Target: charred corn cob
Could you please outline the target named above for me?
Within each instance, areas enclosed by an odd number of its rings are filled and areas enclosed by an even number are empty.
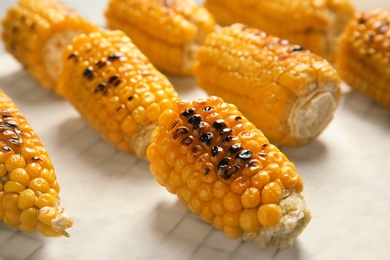
[[[378,9],[371,12],[359,12],[347,25],[340,39],[340,48],[337,55],[336,64],[339,73],[342,79],[352,88],[365,94],[385,107],[390,109],[390,13],[383,10]]]
[[[192,73],[192,66],[199,46],[203,43],[205,36],[214,30],[215,24],[215,20],[207,10],[202,6],[198,5],[192,0],[184,0],[180,1],[176,0],[111,0],[105,13],[108,28],[112,29],[116,29],[124,31],[157,68],[165,72],[182,75],[187,75]]]
[[[224,102],[221,98],[211,97],[192,102],[182,101],[177,102],[174,107],[163,112],[159,119],[159,125],[153,133],[153,143],[148,147],[147,155],[151,163],[150,168],[158,183],[177,196],[193,213],[198,214],[205,221],[222,230],[230,238],[242,238],[247,241],[255,241],[261,248],[274,247],[286,248],[291,246],[294,238],[301,233],[310,220],[311,216],[301,193],[303,189],[303,182],[295,167],[277,147],[271,144],[259,129],[258,129],[241,114],[234,105]]]
[[[72,103],[89,124],[93,128],[107,141],[122,151],[133,153],[139,157],[145,158],[146,148],[151,142],[151,134],[157,124],[158,118],[162,111],[172,106],[178,98],[176,91],[166,77],[156,69],[123,32],[119,31],[99,32],[79,36],[75,38],[72,43],[63,53],[63,61],[64,65],[59,79],[57,91]]]
[[[73,37],[82,33],[98,30],[98,28],[88,21],[82,18],[75,12],[56,0],[21,0],[9,9],[2,21],[3,29],[2,37],[5,43],[6,50],[14,56],[42,86],[48,89],[53,89],[57,79],[61,65],[61,57],[62,49],[70,42]]]
[[[303,50],[299,45],[291,45],[287,41],[268,35],[262,31],[239,24],[235,24],[210,34],[199,51],[194,71],[199,86],[205,90],[208,94],[222,97],[226,101],[235,104],[249,120],[262,130],[267,137],[277,145],[301,145],[309,142],[319,135],[331,119],[341,97],[340,80],[336,71],[326,60],[308,51]]]
[[[295,44],[300,45],[333,62],[335,51],[337,48],[337,38],[341,33],[346,22],[352,18],[355,10],[353,4],[348,0],[336,0],[324,1],[302,0],[275,0],[271,1],[267,0],[250,1],[220,0],[205,0],[205,6],[215,17],[216,21],[220,24],[225,26],[235,23],[242,23],[259,29],[276,36],[286,39]]]
[[[38,137],[16,106],[12,101],[4,92],[0,90],[0,219],[6,224],[23,231],[32,232],[36,231],[40,232],[45,236],[69,236],[66,229],[72,226],[73,221],[60,205],[60,198],[58,194],[60,190],[53,167],[48,154]]]

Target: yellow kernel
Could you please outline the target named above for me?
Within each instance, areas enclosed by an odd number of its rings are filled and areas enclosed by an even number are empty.
[[[42,178],[38,178],[31,180],[29,183],[29,188],[36,192],[38,191],[39,192],[45,193],[49,192],[50,186],[48,182],[44,179]]]
[[[7,193],[18,193],[24,190],[25,190],[25,186],[17,182],[9,180],[4,186],[4,191]]]
[[[258,172],[251,177],[251,186],[255,187],[261,190],[264,186],[270,182],[270,177],[267,171],[263,170],[262,170]]]
[[[140,101],[139,95],[135,94],[129,97],[128,98],[125,102],[125,104],[126,108],[130,111],[133,111],[138,105],[139,107]]]
[[[136,131],[138,127],[138,125],[132,117],[133,116],[127,115],[123,121],[122,120],[121,126],[121,130],[123,133],[130,134]]]
[[[169,149],[166,155],[166,159],[168,164],[172,167],[176,166],[175,165],[176,159],[179,155],[178,151],[173,149],[170,150]]]
[[[202,200],[206,201],[210,201],[214,198],[213,191],[213,185],[208,183],[202,183],[198,191],[198,195]]]
[[[9,179],[13,181],[17,182],[24,186],[26,186],[29,184],[30,180],[30,178],[28,174],[24,168],[17,168],[13,170],[12,170],[9,175]]]
[[[46,224],[51,225],[51,221],[57,217],[58,213],[56,209],[51,207],[44,207],[40,209],[39,208],[39,212],[38,216],[39,220]]]
[[[233,228],[228,226],[224,226],[223,228],[224,234],[228,237],[232,239],[236,239],[240,237],[241,237],[243,231],[241,230],[243,229],[237,228]]]
[[[258,172],[263,169],[263,165],[262,164],[259,160],[255,159],[250,161],[252,165],[248,167],[245,167],[242,172],[243,172],[243,175],[250,177],[254,174]]]
[[[170,181],[171,181],[173,185],[177,186],[181,186],[185,183],[184,182],[181,177],[181,173],[177,172],[176,170],[172,170],[170,174]]]
[[[172,140],[168,138],[165,138],[159,145],[159,150],[161,154],[166,155],[167,152],[170,151],[173,145],[172,142]]]
[[[213,192],[215,197],[220,198],[222,199],[230,190],[229,186],[224,183],[223,181],[219,180],[217,181],[216,181],[213,188]]]
[[[263,204],[258,210],[258,219],[261,225],[264,226],[272,226],[277,224],[280,220],[282,214],[281,209],[278,205],[274,204]]]
[[[141,106],[139,106],[135,108],[131,113],[132,118],[139,124],[144,123],[146,116],[145,108]]]
[[[283,168],[282,166],[280,178],[283,184],[286,189],[290,189],[294,187],[297,183],[298,179],[298,176],[296,172],[292,168],[288,166],[284,166]]]
[[[21,223],[16,227],[20,230],[24,232],[32,232],[36,231],[36,227],[34,226],[27,226]]]
[[[51,170],[44,168],[41,172],[41,177],[43,178],[48,182],[50,186],[54,186],[56,182],[56,176],[53,169],[49,169]]]
[[[173,101],[170,99],[162,99],[164,100],[160,100],[158,103],[159,106],[161,111],[163,111],[172,107],[173,105]]]
[[[189,210],[195,214],[199,215],[201,212],[205,203],[202,199],[201,200],[197,194],[195,194],[192,199],[190,203],[188,205]]]
[[[141,99],[141,106],[146,107],[155,102],[156,100],[156,99],[155,95],[151,92],[144,92],[146,93],[142,94]]]
[[[156,103],[153,103],[146,107],[146,116],[149,121],[157,121],[161,112],[160,106]]]
[[[172,125],[175,121],[177,117],[176,113],[171,109],[167,109],[163,111],[159,117],[158,121],[161,126],[165,128],[170,129]]]
[[[6,175],[7,173],[7,171],[4,164],[2,163],[0,163],[0,177],[2,177]]]
[[[186,166],[187,162],[186,156],[182,155],[180,155],[175,161],[174,167],[177,172],[181,172],[185,166]]]
[[[14,193],[10,193],[12,194],[5,194],[3,200],[3,207],[5,211],[11,212],[15,212],[19,210],[18,205],[18,195]]]
[[[187,182],[188,187],[192,190],[196,192],[197,192],[199,188],[202,183],[202,178],[201,173],[196,171],[197,172],[194,172],[188,177]]]
[[[233,192],[228,192],[223,198],[223,204],[226,210],[231,212],[235,212],[241,210],[242,207],[241,202],[241,197],[235,193]]]
[[[264,204],[273,203],[277,203],[279,200],[282,192],[282,188],[278,184],[274,182],[271,182],[264,186],[264,187],[261,192],[261,202]]]
[[[23,225],[35,227],[37,225],[38,221],[38,209],[36,208],[27,208],[22,211],[20,215],[20,221]]]
[[[201,219],[208,223],[212,223],[215,216],[215,214],[212,209],[211,202],[208,202],[204,204],[202,211],[200,214]]]
[[[300,193],[302,192],[304,187],[302,179],[300,175],[298,175],[298,177],[296,185],[295,184],[294,188],[296,192]]]
[[[241,196],[241,202],[244,208],[252,208],[257,207],[260,203],[260,191],[258,188],[254,187],[249,187],[249,188],[245,190],[245,191]]]
[[[17,168],[24,168],[26,164],[26,162],[23,157],[19,154],[16,154],[12,155],[7,159],[5,163],[5,168],[6,166],[7,171],[11,171]]]
[[[226,212],[223,216],[223,223],[228,226],[236,228],[239,228],[240,226],[240,225],[239,221],[241,213],[240,211],[238,212]]]
[[[271,163],[265,167],[264,170],[268,172],[270,179],[273,180],[277,178],[279,178],[280,170],[281,170],[279,165],[276,163]]]
[[[232,182],[231,187],[230,185],[232,191],[238,194],[242,194],[250,185],[250,181],[248,177],[244,176],[239,176]]]
[[[46,194],[42,194],[37,198],[36,205],[38,208],[42,208],[46,206],[47,206],[51,207],[55,205],[57,201],[56,198],[52,195],[48,193],[44,193]]]
[[[35,163],[30,163],[26,165],[24,169],[28,174],[30,178],[30,179],[34,179],[40,177],[42,166],[38,163],[33,162]]]
[[[240,225],[240,226],[244,231],[249,232],[256,232],[259,230],[260,226],[260,221],[259,223],[257,212],[259,211],[256,209],[246,209],[241,213],[239,221]]]
[[[184,182],[188,182],[187,181],[189,177],[195,170],[195,166],[192,164],[188,164],[183,168],[182,173],[182,178]]]
[[[214,218],[212,223],[213,227],[217,228],[218,229],[223,229],[224,227],[223,220],[223,216],[219,216],[217,214]]]
[[[226,210],[223,204],[223,200],[218,198],[214,198],[211,203],[211,205],[213,212],[217,215],[223,215],[226,211]]]
[[[182,201],[187,204],[191,201],[193,196],[194,196],[195,192],[189,189],[187,185],[182,186],[184,187],[179,187],[177,190],[177,195],[181,201],[182,199]]]
[[[3,221],[6,225],[12,226],[16,226],[19,225],[20,222],[19,217],[21,213],[21,211],[19,210],[11,212],[10,211],[6,211],[4,216]]]
[[[7,159],[11,156],[15,154],[16,153],[12,150],[13,151],[6,152],[0,151],[0,163],[5,163]]]
[[[173,194],[176,194],[177,188],[177,186],[173,183],[171,179],[169,179],[165,184],[165,186],[168,191],[169,192]]]
[[[24,209],[29,208],[35,206],[36,200],[37,199],[35,193],[31,189],[27,189],[21,192],[20,193],[18,199],[18,207],[23,210]]]

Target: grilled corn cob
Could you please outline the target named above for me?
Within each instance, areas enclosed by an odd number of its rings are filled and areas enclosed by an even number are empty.
[[[249,1],[221,0],[205,0],[205,6],[215,17],[216,21],[220,24],[225,26],[235,23],[242,23],[259,29],[276,36],[286,39],[295,44],[300,45],[333,62],[335,51],[337,48],[337,38],[341,33],[346,22],[352,18],[355,10],[353,4],[348,0],[336,0],[324,1],[302,0],[275,0],[271,1],[267,0]]]
[[[194,71],[199,86],[211,95],[220,96],[226,101],[234,104],[273,142],[277,145],[286,145],[293,146],[308,143],[321,133],[331,119],[341,97],[340,80],[336,71],[326,60],[308,51],[303,50],[299,45],[291,45],[287,41],[268,35],[262,31],[239,24],[235,24],[210,34],[199,51]]]
[[[61,65],[61,53],[63,48],[70,42],[73,37],[82,33],[98,30],[99,29],[87,20],[82,18],[75,12],[56,0],[21,0],[9,9],[2,21],[3,29],[2,37],[5,43],[6,50],[14,56],[42,86],[48,89],[53,89],[57,79]]]
[[[58,194],[60,190],[53,167],[48,154],[38,137],[16,106],[12,101],[4,92],[0,90],[0,219],[6,224],[23,231],[32,232],[36,231],[40,232],[45,236],[69,236],[65,229],[72,226],[73,222],[60,205],[60,198]]]
[[[156,69],[123,32],[119,31],[99,32],[79,36],[75,38],[72,43],[63,53],[63,61],[64,65],[58,82],[57,91],[72,103],[89,124],[93,128],[107,141],[122,151],[132,153],[144,159],[147,146],[151,143],[151,134],[156,126],[160,113],[165,109],[171,107],[178,98],[176,91],[166,77]]]
[[[390,108],[390,13],[383,10],[378,9],[370,12],[359,12],[347,25],[344,32],[340,38],[340,48],[337,55],[336,64],[339,73],[342,79],[352,88],[365,94],[386,108]]]
[[[203,43],[205,36],[214,30],[215,26],[215,20],[207,10],[203,7],[190,0],[184,0],[180,1],[176,0],[111,0],[105,13],[108,28],[112,29],[116,29],[124,31],[157,68],[165,72],[182,75],[187,75],[192,73],[192,66],[199,46]]]
[[[303,189],[303,183],[294,166],[278,148],[270,143],[264,135],[238,111],[234,105],[224,102],[221,98],[211,97],[192,102],[182,101],[177,102],[174,107],[163,112],[159,119],[159,125],[153,133],[153,143],[148,147],[147,156],[151,163],[150,168],[158,183],[177,196],[193,213],[198,214],[205,221],[220,229],[230,238],[242,238],[247,241],[255,241],[260,248],[275,247],[285,248],[291,246],[294,238],[298,236],[309,222],[311,217],[301,193]]]

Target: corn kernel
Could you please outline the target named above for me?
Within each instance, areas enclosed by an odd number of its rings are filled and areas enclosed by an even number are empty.
[[[48,193],[46,193],[38,196],[36,203],[36,205],[38,208],[42,208],[46,206],[51,207],[55,206],[56,202],[57,204],[57,199],[52,195]]]
[[[242,229],[247,232],[257,232],[261,226],[259,220],[258,221],[257,209],[244,209],[241,214],[240,217],[239,221],[241,229]]]
[[[251,186],[254,187],[258,188],[260,190],[267,184],[269,183],[271,178],[270,177],[267,171],[263,170],[262,170],[258,172],[251,177]]]
[[[34,227],[37,225],[38,221],[38,209],[34,208],[28,208],[23,210],[22,211],[19,218],[19,219],[22,224],[27,226]]]
[[[0,163],[0,178],[6,175],[7,173],[7,171],[4,164],[2,163]]]
[[[242,207],[241,202],[241,197],[235,193],[231,192],[228,192],[223,198],[223,204],[227,211],[234,212],[240,211]]]
[[[194,172],[188,177],[187,182],[188,187],[193,191],[197,192],[199,188],[202,183],[202,177],[200,172]]]
[[[228,237],[232,239],[236,239],[240,237],[241,236],[243,231],[241,230],[243,229],[230,227],[229,226],[225,226],[223,227],[224,233],[227,237]]]
[[[211,207],[213,212],[217,215],[219,216],[223,215],[226,211],[226,210],[223,204],[223,200],[218,198],[214,198],[211,203]]]
[[[244,208],[253,208],[257,207],[260,203],[260,191],[258,188],[254,187],[250,187],[245,190],[245,191],[241,196],[241,203]]]
[[[19,225],[20,222],[19,217],[21,213],[20,209],[15,211],[6,211],[4,216],[3,221],[6,225],[12,226],[16,226]]]
[[[29,182],[30,182],[30,178],[28,174],[25,169],[21,168],[17,168],[13,170],[9,173],[9,178],[12,182],[13,181],[17,182],[24,186],[28,186]]]
[[[29,188],[36,192],[40,192],[45,193],[49,192],[50,186],[48,182],[45,179],[41,178],[35,178],[29,182]]]
[[[56,209],[51,207],[44,207],[40,209],[39,208],[39,212],[38,216],[39,220],[48,225],[51,225],[51,221],[57,217],[58,213]]]
[[[225,212],[225,214],[223,216],[223,221],[224,225],[235,228],[240,228],[240,223],[239,219],[240,219],[241,212]]]
[[[42,176],[40,175],[42,168],[43,167],[39,164],[34,162],[26,165],[24,169],[28,174],[30,178],[30,179],[34,179]]]
[[[216,181],[213,188],[213,192],[215,197],[220,198],[222,199],[230,190],[229,186],[226,185],[226,184],[219,180],[220,181]]]
[[[214,213],[212,209],[211,202],[206,202],[203,207],[201,212],[200,215],[202,219],[203,220],[208,223],[212,223],[214,218],[216,214]]]
[[[298,179],[298,174],[291,168],[287,166],[283,166],[281,170],[281,173],[280,178],[283,184],[286,189],[290,189],[294,187],[297,183]]]
[[[280,166],[276,163],[271,163],[267,165],[264,169],[266,171],[267,171],[269,176],[271,180],[273,180],[277,178],[279,178],[280,170],[281,172]]]
[[[263,204],[258,210],[258,219],[261,225],[264,226],[272,226],[277,224],[280,220],[282,214],[281,210],[279,206],[275,204]]]
[[[214,198],[213,191],[213,185],[208,183],[203,183],[199,188],[198,192],[198,196],[203,200],[206,201],[210,201]]]
[[[5,165],[6,168],[9,172],[17,168],[24,168],[26,164],[26,163],[23,157],[19,154],[16,154],[12,155],[6,160]]]
[[[20,193],[18,197],[18,207],[23,210],[35,206],[36,201],[37,199],[35,193],[30,189],[26,189]]]
[[[14,193],[10,193],[12,194],[5,194],[3,200],[3,207],[5,211],[10,212],[15,212],[19,210],[18,205],[18,195]]]
[[[279,201],[282,191],[281,186],[274,182],[271,182],[264,186],[264,187],[261,192],[261,202],[264,204],[272,203],[276,203]]]
[[[199,198],[199,197],[196,193],[192,198],[191,202],[187,205],[190,210],[191,211],[195,214],[199,215],[200,214],[205,203],[206,202]]]
[[[224,227],[223,220],[223,216],[217,216],[219,215],[215,216],[212,223],[213,227],[214,227],[218,229],[223,229]]]
[[[9,180],[4,186],[4,191],[7,193],[18,193],[24,190],[25,190],[25,186],[17,182]]]
[[[231,190],[236,193],[240,195],[241,194],[248,188],[249,188],[250,184],[250,180],[248,177],[244,176],[239,176],[232,182],[231,186]]]

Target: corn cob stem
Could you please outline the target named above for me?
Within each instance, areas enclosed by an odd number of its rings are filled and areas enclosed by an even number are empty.
[[[98,32],[74,38],[72,44],[66,48],[63,54],[63,61],[64,65],[59,79],[56,91],[61,94],[72,103],[89,124],[93,128],[108,142],[123,151],[132,153],[144,159],[147,146],[151,143],[151,135],[157,124],[158,118],[162,111],[172,106],[174,102],[178,99],[178,95],[167,78],[156,69],[123,32],[119,31],[111,31],[109,32]]]
[[[279,145],[301,145],[310,142],[320,134],[330,121],[341,97],[340,80],[336,71],[326,60],[296,45],[289,44],[286,40],[271,36],[259,30],[239,24],[235,24],[217,31],[209,35],[200,50],[194,71],[198,85],[211,95],[220,96],[228,102],[234,103],[271,141]]]
[[[242,238],[247,241],[254,241],[261,248],[275,247],[286,248],[291,246],[294,240],[303,230],[311,218],[302,195],[303,183],[294,166],[278,148],[270,143],[264,135],[238,111],[236,107],[216,97],[196,100],[191,103],[186,101],[178,101],[172,109],[164,110],[159,119],[159,125],[153,133],[153,143],[148,147],[147,156],[151,163],[150,168],[158,183],[177,196],[194,213],[199,215],[205,221],[220,229],[230,238]]]
[[[61,65],[61,54],[64,47],[71,42],[72,38],[83,33],[95,31],[100,29],[57,0],[18,0],[20,1],[9,9],[2,21],[3,29],[2,37],[5,43],[6,50],[16,58],[43,87],[52,90],[58,78]]]
[[[0,90],[0,219],[6,224],[17,228],[20,230],[30,232],[36,231],[40,232],[45,236],[70,236],[66,230],[72,226],[73,221],[60,205],[60,198],[58,194],[60,189],[54,172],[54,168],[43,145],[34,131],[12,101],[4,92]]]
[[[198,48],[203,43],[205,36],[214,30],[215,22],[210,13],[204,8],[191,0],[178,1],[176,0],[163,1],[159,0],[111,0],[105,13],[108,28],[118,30],[124,31],[157,68],[165,72],[182,75],[187,75],[192,73],[192,68]]]
[[[344,32],[340,38],[340,48],[337,54],[336,65],[341,78],[352,88],[368,96],[386,108],[390,108],[390,13],[383,10],[378,9],[370,12],[358,12],[355,16],[347,25]]]

